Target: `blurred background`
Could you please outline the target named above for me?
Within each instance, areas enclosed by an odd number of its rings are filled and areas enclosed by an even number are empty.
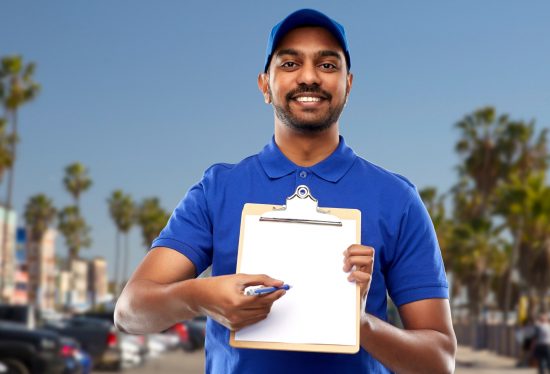
[[[550,184],[547,130],[550,122],[550,5],[547,1],[375,2],[318,3],[311,1],[282,1],[272,4],[251,1],[229,2],[127,1],[109,2],[57,1],[38,3],[7,1],[1,3],[0,62],[0,372],[88,372],[92,369],[192,373],[203,371],[204,318],[180,323],[165,333],[138,337],[119,333],[112,326],[112,310],[118,294],[181,198],[213,162],[237,162],[261,150],[273,134],[273,115],[257,88],[256,79],[263,66],[266,40],[272,26],[294,10],[309,6],[324,12],[346,26],[355,84],[339,125],[347,143],[362,157],[409,178],[418,187],[436,228],[451,287],[453,317],[460,346],[457,358],[457,372],[533,372],[532,342],[534,317],[548,311],[550,279]],[[392,321],[399,324],[395,309],[389,310]]]

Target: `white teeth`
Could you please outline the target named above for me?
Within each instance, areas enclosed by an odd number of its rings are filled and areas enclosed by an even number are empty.
[[[321,98],[317,97],[297,97],[296,100],[300,102],[317,102],[321,101]]]

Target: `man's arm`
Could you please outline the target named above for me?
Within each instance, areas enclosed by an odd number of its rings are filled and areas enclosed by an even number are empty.
[[[352,245],[344,253],[344,271],[350,272],[348,279],[356,282],[360,285],[362,300],[362,312],[360,332],[360,345],[375,358],[393,371],[400,373],[453,373],[455,364],[456,339],[452,323],[448,299],[426,299],[402,305],[399,310],[405,329],[399,329],[365,312],[365,306],[372,276],[374,260],[374,248],[360,245]]]
[[[362,347],[378,360],[393,371],[400,373],[454,373],[455,362],[456,339],[452,325],[449,303],[447,299],[426,299],[400,306],[399,310],[405,329],[395,327],[371,315],[365,313],[362,318],[360,339]]]
[[[126,285],[117,302],[114,317],[116,326],[119,330],[134,334],[142,334],[163,331],[178,322],[192,318],[199,314],[206,314],[233,331],[266,318],[274,301],[284,295],[284,290],[261,296],[243,296],[244,288],[251,285],[280,286],[284,283],[264,275],[251,275],[239,274],[195,279],[195,266],[187,257],[169,248],[159,247],[149,251]]]

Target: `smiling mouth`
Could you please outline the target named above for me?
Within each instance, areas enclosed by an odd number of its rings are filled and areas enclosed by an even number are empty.
[[[319,102],[323,99],[319,97],[314,97],[300,96],[293,99],[299,102]]]

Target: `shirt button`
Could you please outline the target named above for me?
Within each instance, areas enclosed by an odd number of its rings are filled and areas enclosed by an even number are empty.
[[[305,171],[301,171],[299,174],[300,177],[302,178],[306,178],[307,176],[307,172]]]

